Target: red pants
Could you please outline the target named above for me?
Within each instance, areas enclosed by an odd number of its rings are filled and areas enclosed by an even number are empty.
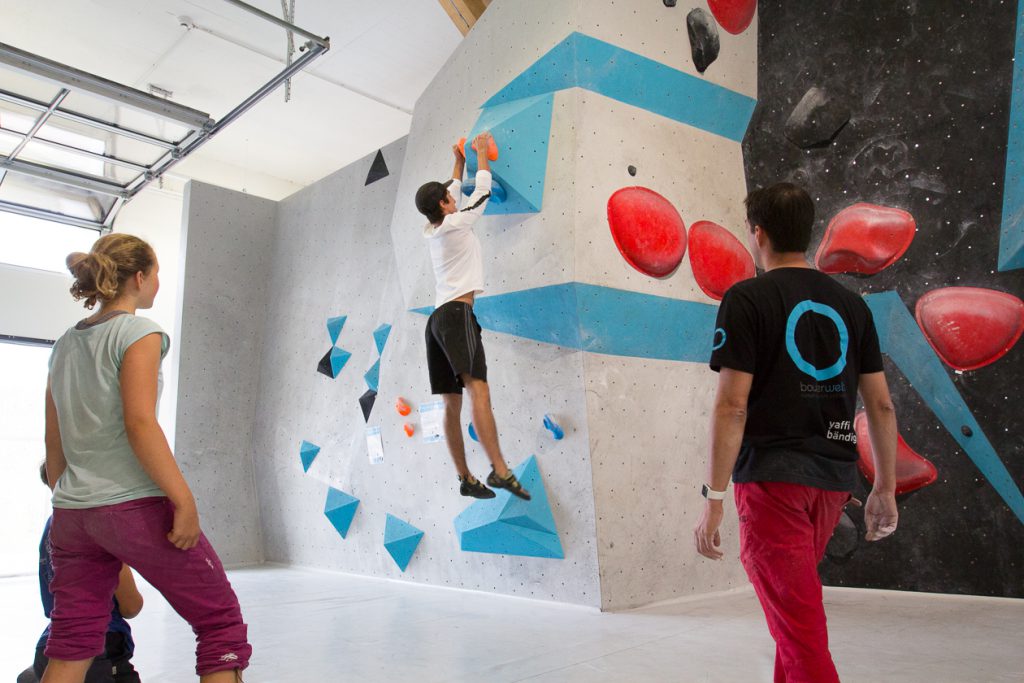
[[[839,679],[829,651],[826,618],[823,606],[821,583],[816,569],[850,494],[781,482],[735,483],[735,498],[740,524],[741,560],[762,605],[770,632],[776,642],[775,683],[838,683]]]
[[[173,507],[166,497],[152,497],[119,504],[86,509],[54,509],[50,538],[53,558],[54,577],[50,586],[55,602],[51,617],[51,630],[45,651],[47,658],[62,660],[86,660],[104,652],[106,631],[122,562],[136,570],[167,599],[168,603],[191,625],[197,637],[196,672],[200,675],[247,667],[251,651],[239,604],[217,555],[204,534],[196,546],[184,552],[175,547],[165,538],[173,524]]]

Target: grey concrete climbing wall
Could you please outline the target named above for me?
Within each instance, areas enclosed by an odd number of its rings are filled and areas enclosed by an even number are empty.
[[[226,565],[261,562],[263,556],[253,472],[252,428],[260,377],[258,360],[261,356],[276,202],[192,181],[187,185],[183,215],[184,274],[181,295],[180,339],[172,339],[180,348],[175,454],[197,500],[202,525]]]
[[[727,563],[698,560],[689,534],[702,504],[698,491],[704,475],[708,414],[715,378],[698,356],[668,359],[638,351],[613,355],[520,334],[484,330],[492,397],[506,458],[514,465],[536,456],[565,557],[556,559],[462,552],[452,522],[465,507],[444,442],[425,444],[417,412],[402,418],[394,407],[401,396],[415,409],[431,399],[424,360],[424,315],[412,311],[433,304],[433,275],[412,197],[420,183],[449,176],[452,143],[471,132],[487,101],[508,94],[505,85],[522,77],[593,78],[538,93],[538,120],[550,95],[550,127],[541,127],[531,116],[505,131],[504,162],[531,153],[543,163],[523,185],[543,189],[537,212],[485,216],[476,229],[483,243],[487,296],[533,292],[548,286],[586,287],[709,308],[714,304],[695,280],[687,259],[660,278],[633,269],[615,244],[606,214],[610,195],[626,186],[643,186],[662,195],[687,223],[710,219],[737,236],[742,228],[743,167],[738,139],[690,121],[708,93],[746,101],[756,94],[756,24],[737,35],[721,33],[718,57],[700,74],[688,48],[686,12],[657,3],[495,1],[417,103],[410,136],[380,150],[389,174],[367,184],[375,153],[279,203],[268,243],[260,306],[262,346],[247,362],[260,375],[250,427],[260,524],[266,560],[615,609],[743,585],[734,522],[724,528]],[[388,513],[426,532],[404,574],[382,544]],[[363,375],[378,358],[372,332],[384,324],[393,326],[380,359],[379,393],[367,423],[358,402],[368,385]],[[344,539],[323,513],[331,486],[361,500]],[[347,315],[336,346],[350,356],[333,379],[316,368],[331,346],[326,320]],[[622,307],[605,312],[631,336],[656,335]],[[565,325],[565,317],[536,315],[527,306],[511,317],[552,329]],[[384,461],[369,461],[366,427],[380,427]],[[471,468],[480,476],[488,472],[480,445],[467,440]],[[557,442],[541,424],[545,413],[555,418],[567,434]],[[320,448],[306,472],[299,457],[304,440]],[[610,50],[609,69],[598,68],[595,55]],[[239,386],[237,379],[221,378],[220,391]],[[674,108],[677,101],[696,103],[684,114]],[[524,128],[544,135],[521,143]],[[565,313],[571,318],[587,313],[582,305]],[[417,429],[411,438],[402,430],[405,422]]]

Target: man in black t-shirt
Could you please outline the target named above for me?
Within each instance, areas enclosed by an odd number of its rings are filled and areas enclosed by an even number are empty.
[[[694,535],[698,553],[713,559],[721,559],[719,528],[723,517],[723,500],[731,474],[740,527],[741,560],[761,602],[776,645],[775,682],[830,683],[839,681],[829,650],[818,563],[855,485],[858,454],[853,426],[858,390],[863,400],[875,459],[876,478],[864,510],[868,541],[891,535],[897,524],[895,489],[896,419],[884,374],[879,344],[871,313],[863,300],[808,264],[805,257],[814,218],[814,205],[804,190],[787,182],[752,192],[745,200],[752,252],[764,275],[735,284],[725,295],[719,308],[710,366],[720,374],[712,421],[708,483],[702,488],[707,501]]]

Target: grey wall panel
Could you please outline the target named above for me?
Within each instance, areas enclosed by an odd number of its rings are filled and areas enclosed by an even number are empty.
[[[186,188],[183,234],[185,250],[180,339],[171,341],[180,345],[179,398],[175,445],[176,457],[198,501],[202,526],[225,564],[243,564],[263,561],[251,449],[252,424],[258,392],[272,240],[277,203],[193,181]]]

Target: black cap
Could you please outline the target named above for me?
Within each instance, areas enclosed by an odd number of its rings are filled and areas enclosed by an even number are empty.
[[[419,212],[427,216],[437,211],[439,205],[446,197],[448,192],[448,188],[453,181],[450,179],[443,183],[435,181],[431,181],[424,184],[418,189],[415,199],[416,206]]]

